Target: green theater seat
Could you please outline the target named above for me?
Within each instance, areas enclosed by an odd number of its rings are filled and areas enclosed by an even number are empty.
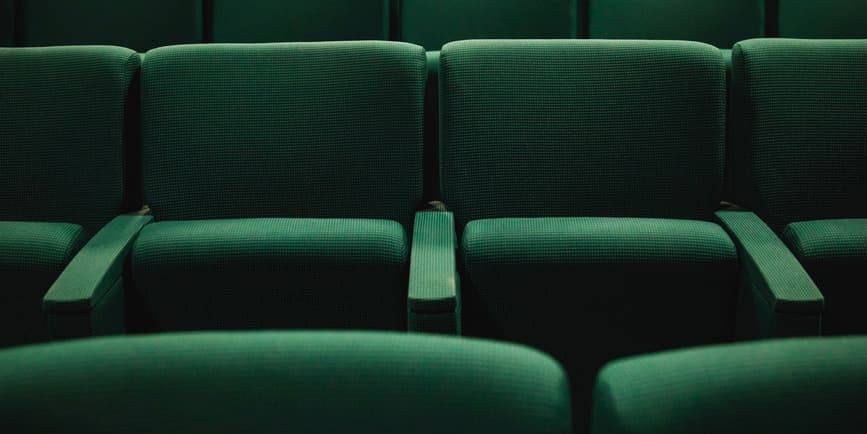
[[[725,72],[720,51],[698,42],[566,40],[555,41],[491,40],[448,43],[441,54],[441,170],[444,201],[453,212],[460,239],[464,334],[525,342],[557,356],[571,375],[577,432],[585,431],[593,376],[603,362],[629,354],[733,340],[739,327],[747,337],[818,333],[822,298],[791,253],[753,213],[719,211],[725,136]]]
[[[779,233],[800,259],[828,301],[823,324],[824,333],[867,333],[867,317],[861,307],[867,305],[864,266],[867,262],[867,106],[867,40],[820,40],[758,39],[738,43],[733,50],[734,76],[734,99],[737,104],[734,146],[731,153],[734,185],[738,203],[754,211]]]
[[[102,264],[120,263],[129,255],[130,273],[104,265],[94,271],[92,263],[72,264],[45,300],[57,322],[57,336],[128,331],[273,328],[353,328],[405,330],[414,317],[408,299],[410,258],[425,249],[424,236],[410,248],[413,230],[424,235],[430,224],[424,212],[416,216],[422,193],[422,139],[425,62],[423,48],[397,41],[261,44],[221,44],[166,47],[147,52],[142,69],[144,194],[152,213],[153,222],[140,231],[119,227],[117,241],[109,240]],[[88,329],[98,315],[90,308],[102,296],[126,301],[128,317],[102,330]],[[83,283],[74,276],[95,275],[107,282],[124,281],[117,288],[93,279]],[[113,310],[105,315],[118,319],[124,311]],[[80,325],[69,325],[65,319],[75,316]]]
[[[867,414],[864,410],[867,394],[867,336],[835,338],[791,339],[673,351],[619,360],[609,364],[599,372],[594,391],[592,434],[682,434],[699,432],[709,434],[740,433],[789,434],[851,434],[867,432]]]
[[[0,222],[0,326],[0,346],[26,343],[46,339],[47,335],[42,316],[42,296],[84,243],[121,211],[137,207],[134,196],[125,189],[125,181],[130,172],[128,153],[132,152],[127,108],[136,98],[130,95],[130,86],[139,68],[139,55],[130,50],[117,47],[65,47],[61,48],[0,48]]]
[[[124,46],[141,52],[164,45],[202,42],[202,0],[140,0],[126,1],[104,0],[30,0],[20,2],[20,46],[74,45],[91,44]]]
[[[861,0],[825,0],[821,1],[807,0],[778,0],[778,16],[779,36],[791,38],[867,38],[867,1]]]
[[[250,332],[185,334],[90,339],[0,351],[0,424],[6,432],[87,434],[118,433],[201,433],[230,432],[331,434],[341,432],[431,434],[523,433],[570,434],[568,383],[560,366],[551,358],[533,350],[509,344],[431,336],[396,334],[305,332]]]

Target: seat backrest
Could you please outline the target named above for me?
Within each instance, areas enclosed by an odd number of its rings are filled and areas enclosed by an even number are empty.
[[[847,434],[867,432],[867,413],[864,408],[867,398],[867,336],[780,340],[682,350],[624,359],[610,363],[599,372],[594,392],[592,434],[675,434],[700,432],[710,434],[738,432],[776,434]]]
[[[316,0],[296,1],[274,0],[213,0],[213,42],[282,42],[348,40],[389,40],[389,0]]]
[[[426,74],[423,48],[401,42],[365,41],[261,44],[218,44],[169,47],[148,51],[143,66],[143,163],[145,198],[158,220],[256,217],[328,217],[393,219],[409,227],[422,193],[423,97]]]
[[[15,27],[15,1],[11,0],[0,0],[0,47],[11,46],[14,44]]]
[[[588,17],[589,37],[594,38],[617,39],[663,39],[700,41],[714,45],[720,48],[731,48],[734,43],[741,40],[764,35],[764,0],[625,0],[590,0]]]
[[[0,220],[49,221],[82,224],[91,234],[124,208],[134,207],[132,194],[125,194],[125,181],[133,172],[130,167],[136,151],[133,147],[136,133],[128,116],[138,104],[137,92],[130,88],[139,69],[140,55],[128,49],[117,47],[48,47],[44,48],[0,48],[0,181]]]
[[[142,52],[155,47],[174,44],[202,42],[202,0],[163,0],[131,1],[103,0],[29,0],[21,2],[21,39],[18,44],[29,46],[96,44],[123,46]]]
[[[778,0],[778,29],[780,37],[803,38],[867,38],[867,1],[861,0]]]
[[[447,42],[466,39],[491,38],[574,38],[578,32],[577,26],[577,0],[400,0],[400,39],[406,41],[424,46],[427,50],[438,50]]]
[[[565,40],[545,41],[460,41],[444,46],[441,57],[441,170],[443,197],[461,225],[478,218],[562,216],[618,216],[709,219],[719,204],[723,164],[725,109],[725,72],[720,50],[698,42]]]
[[[297,333],[263,332],[249,333],[185,334],[106,338],[59,343],[0,352],[0,426],[5,432],[50,433],[130,433],[177,432],[190,433],[233,432],[333,434],[337,432],[503,434],[534,433],[565,434],[570,433],[570,403],[566,376],[556,361],[536,351],[516,345],[427,335],[307,332]]]
[[[867,216],[867,40],[823,40],[757,39],[738,43],[733,50],[733,83],[734,121],[730,155],[736,201],[763,216],[773,228],[780,229],[787,223],[808,220]]]

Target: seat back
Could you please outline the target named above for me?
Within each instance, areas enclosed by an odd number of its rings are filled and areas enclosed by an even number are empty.
[[[21,39],[18,44],[29,46],[96,44],[123,46],[142,52],[155,47],[174,44],[202,42],[202,0],[158,0],[136,1],[94,0],[32,0],[21,2]]]
[[[867,40],[819,40],[757,39],[738,43],[733,50],[733,99],[735,104],[734,135],[731,147],[731,162],[735,192],[738,202],[759,213],[775,229],[796,221],[867,216]]]
[[[164,432],[204,433],[215,432],[303,433],[372,432],[432,433],[537,433],[566,434],[570,432],[569,397],[566,377],[557,363],[547,356],[527,348],[506,344],[435,336],[358,333],[263,333],[238,334],[164,335],[96,339],[1,351],[0,357],[0,426],[5,432],[50,433],[141,433]]]
[[[779,340],[683,350],[636,357],[612,362],[600,371],[595,387],[593,409],[593,434],[675,434],[700,432],[710,434],[738,432],[777,434],[805,434],[809,433],[844,434],[867,432],[867,414],[864,410],[867,394],[867,337],[858,337]]]
[[[542,41],[487,41],[461,41],[444,46],[441,59],[441,168],[443,195],[460,225],[475,219],[504,217],[583,216],[624,216],[710,219],[719,202],[723,167],[725,108],[725,77],[723,61],[718,49],[697,42],[568,40]]]
[[[0,220],[64,222],[80,224],[92,234],[119,212],[134,207],[134,193],[127,193],[124,180],[132,175],[131,162],[135,159],[134,138],[137,133],[131,125],[128,115],[138,103],[136,91],[132,90],[139,67],[139,55],[128,49],[116,47],[50,47],[46,48],[0,48],[0,172]]]
[[[213,42],[280,42],[346,40],[389,40],[389,0],[310,0],[306,1],[260,0],[245,1],[229,0],[213,0]]]
[[[244,45],[230,44],[194,45],[160,48],[147,53],[143,67],[143,169],[146,200],[158,220],[261,217],[313,217],[376,218],[396,220],[408,228],[422,193],[422,140],[425,63],[423,48],[399,42],[367,41]]]
[[[801,38],[867,38],[867,2],[860,0],[825,0],[821,1],[807,0],[778,0],[778,24],[780,37]]]

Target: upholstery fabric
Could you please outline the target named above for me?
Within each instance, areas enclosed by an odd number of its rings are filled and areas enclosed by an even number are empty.
[[[407,237],[401,225],[395,221],[355,219],[232,219],[220,220],[161,222],[145,226],[134,244],[132,255],[132,291],[127,295],[142,318],[132,318],[131,328],[146,331],[214,329],[283,328],[340,328],[405,329],[409,256]]]
[[[143,52],[155,47],[174,44],[202,42],[202,0],[157,0],[135,1],[97,0],[29,0],[21,2],[22,32],[21,44],[27,46],[100,44],[105,45],[119,45]]]
[[[441,177],[444,200],[453,209],[459,226],[475,219],[498,217],[599,216],[665,217],[709,220],[719,203],[723,169],[725,128],[725,72],[720,50],[697,42],[565,40],[543,41],[480,41],[453,42],[442,48],[440,78],[441,138]]]
[[[823,334],[867,334],[867,318],[864,314],[864,306],[867,306],[867,272],[867,219],[852,219],[821,220],[791,223],[783,229],[782,238],[795,254],[826,297],[826,310],[823,320]]]
[[[47,338],[47,331],[43,323],[42,310],[42,299],[45,292],[75,254],[86,243],[87,237],[82,227],[74,224],[58,223],[0,221],[0,304],[4,312],[0,315],[0,347],[41,341]]]
[[[764,35],[764,0],[707,0],[703,1],[685,0],[590,0],[589,5],[589,38],[614,39],[663,39],[700,41],[714,45],[720,48],[730,48],[735,42]]]
[[[67,222],[80,224],[91,234],[122,210],[126,199],[124,190],[127,116],[131,84],[139,66],[139,56],[131,50],[117,47],[51,47],[47,48],[0,48],[0,92],[4,102],[0,107],[0,220]]]
[[[557,362],[545,355],[517,345],[423,335],[315,332],[258,332],[254,333],[189,334],[90,339],[0,352],[0,424],[14,432],[43,433],[123,433],[181,432],[332,433],[352,431],[366,433],[526,433],[569,434],[569,396],[565,376]]]
[[[214,42],[281,42],[304,41],[354,40],[389,40],[389,0],[290,1],[280,0],[213,0],[213,22]]]
[[[867,2],[860,0],[824,0],[820,2],[809,0],[778,0],[778,18],[779,36],[795,38],[867,38]]]
[[[15,0],[0,0],[0,47],[5,46],[12,46],[14,42],[15,28]]]
[[[586,432],[592,382],[598,368],[605,362],[620,356],[683,346],[726,341],[733,338],[738,269],[735,247],[721,227],[710,222],[660,219],[606,218],[504,218],[472,221],[466,227],[461,245],[462,261],[470,283],[463,285],[465,333],[515,341],[531,345],[556,356],[566,367],[572,383],[576,432]]]
[[[400,221],[408,231],[423,189],[423,96],[426,73],[423,48],[400,42],[364,41],[241,45],[225,44],[165,47],[148,52],[143,65],[143,164],[145,197],[157,220],[256,217],[311,217],[380,218]]]
[[[777,231],[790,222],[867,216],[867,86],[867,40],[821,40],[757,39],[738,43],[733,49],[733,98],[736,104],[735,139],[732,144],[732,160],[734,187],[738,203],[755,211]]]
[[[495,38],[575,38],[577,33],[577,0],[479,0],[472,1],[458,0],[402,0],[400,8],[401,26],[401,40],[421,45],[428,50],[438,50],[447,42],[466,39]]]
[[[608,365],[600,373],[595,386],[592,434],[673,434],[701,432],[708,434],[728,433],[807,434],[811,433],[848,434],[867,431],[867,414],[863,411],[867,398],[867,337],[854,337],[775,340],[675,351],[619,360]]]

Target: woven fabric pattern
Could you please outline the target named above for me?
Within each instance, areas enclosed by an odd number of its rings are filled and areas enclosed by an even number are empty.
[[[867,219],[840,219],[798,222],[787,225],[782,232],[782,239],[794,252],[826,298],[826,307],[823,319],[823,334],[867,334],[867,318],[864,314],[864,307],[867,303],[867,293],[864,289],[867,282]]]
[[[578,14],[576,0],[546,0],[542,1],[512,0],[402,0],[400,6],[401,14],[401,40],[421,45],[428,50],[438,50],[448,42],[467,39],[514,38],[575,38],[579,31],[577,21]]]
[[[691,0],[593,0],[588,3],[589,13],[589,38],[618,39],[660,39],[700,41],[714,45],[720,48],[729,48],[738,41],[764,35],[764,0],[695,1]]]
[[[278,0],[248,0],[241,2],[234,0],[213,0],[214,42],[249,42],[359,40],[389,40],[389,0],[290,1]]]
[[[441,179],[445,202],[453,209],[459,226],[475,219],[498,217],[598,216],[710,219],[720,199],[725,133],[725,71],[720,51],[704,43],[653,41],[527,41],[465,41],[448,44],[441,52]]]
[[[790,222],[867,216],[867,40],[817,40],[759,39],[737,43],[733,51],[733,97],[736,102],[736,137],[732,144],[734,187],[738,203],[755,211],[777,231]]]
[[[72,224],[31,222],[16,222],[0,221],[0,275],[2,279],[0,286],[0,304],[3,310],[0,316],[0,347],[36,342],[47,338],[47,332],[43,324],[42,305],[43,296],[50,286],[74,255],[86,242],[87,237],[81,226]]]
[[[406,234],[400,224],[394,221],[354,219],[232,219],[179,222],[161,222],[145,226],[133,247],[132,262],[133,304],[141,308],[141,324],[133,327],[149,331],[213,329],[282,328],[358,328],[405,329],[409,253]]]
[[[0,220],[67,222],[81,224],[91,234],[124,208],[124,135],[127,122],[125,111],[131,81],[139,66],[139,56],[131,50],[115,47],[52,47],[48,48],[0,48],[0,92],[4,102],[0,107]]]
[[[202,0],[151,0],[138,2],[95,0],[39,0],[21,2],[22,36],[21,44],[26,46],[103,44],[123,46],[143,52],[159,46],[184,43],[202,42]]]
[[[780,37],[797,38],[867,38],[867,8],[867,3],[862,0],[825,0],[818,2],[811,0],[778,0],[778,33]]]
[[[593,434],[727,433],[808,434],[812,433],[847,434],[867,431],[867,414],[863,411],[867,398],[867,338],[861,337],[778,340],[677,351],[620,360],[605,367],[599,375],[594,392]]]
[[[379,218],[396,220],[411,229],[412,216],[422,196],[423,96],[426,73],[423,48],[398,42],[366,41],[245,45],[222,44],[166,47],[148,52],[143,67],[143,168],[146,200],[158,220],[254,217],[314,217]]]
[[[91,339],[0,352],[0,422],[7,431],[34,433],[75,433],[232,432],[333,434],[338,432],[427,433],[569,434],[569,399],[565,376],[557,363],[547,356],[517,345],[423,335],[355,333],[288,333],[262,332],[240,334],[190,334]]]

